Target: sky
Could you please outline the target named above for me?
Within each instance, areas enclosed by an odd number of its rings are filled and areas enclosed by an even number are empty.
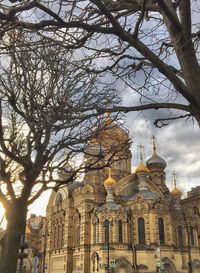
[[[199,139],[200,135],[200,130],[197,124],[192,121],[184,121],[186,120],[177,121],[163,128],[156,128],[152,125],[152,121],[149,116],[149,112],[144,115],[140,114],[134,118],[129,113],[127,123],[132,125],[129,129],[133,140],[132,149],[133,161],[133,166],[137,166],[139,161],[137,147],[141,141],[144,148],[145,159],[148,159],[152,154],[152,135],[156,136],[157,148],[158,153],[167,163],[166,171],[167,179],[167,184],[169,188],[172,188],[172,174],[175,170],[177,174],[177,180],[178,184],[184,191],[188,191],[193,187],[200,185],[200,156],[199,158],[200,150],[200,143]]]

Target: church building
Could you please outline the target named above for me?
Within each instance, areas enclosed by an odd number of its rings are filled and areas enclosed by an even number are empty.
[[[166,184],[166,176],[165,169],[167,165],[166,161],[158,155],[155,138],[153,142],[152,156],[145,162],[143,158],[142,147],[140,145],[140,163],[133,173],[131,169],[131,153],[128,147],[126,151],[126,157],[118,158],[107,168],[86,172],[82,182],[74,182],[61,188],[56,192],[52,192],[47,208],[46,221],[43,240],[44,256],[44,273],[153,273],[157,272],[168,273],[200,273],[200,191],[191,190],[187,198],[181,200],[182,194],[176,183],[176,177],[174,173],[174,187],[171,192]],[[99,145],[98,141],[90,141],[87,148],[91,152],[87,159],[97,150]],[[128,139],[128,133],[119,126],[114,131],[120,138]],[[111,145],[115,139],[107,132],[106,136],[109,140],[107,145]]]

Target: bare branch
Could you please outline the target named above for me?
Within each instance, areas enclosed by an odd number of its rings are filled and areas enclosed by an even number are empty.
[[[170,121],[172,121],[180,119],[187,119],[191,117],[191,114],[188,114],[184,115],[180,115],[176,117],[172,117],[164,118],[156,119],[154,123],[154,124],[157,128],[161,128],[165,126],[169,125]]]
[[[192,108],[188,105],[179,104],[175,103],[150,103],[152,104],[147,104],[136,106],[118,106],[114,107],[111,109],[107,108],[99,109],[96,110],[100,113],[104,113],[109,112],[107,113],[118,112],[122,112],[126,113],[130,112],[147,110],[152,109],[156,109],[154,110],[161,109],[173,109],[182,110],[190,113],[191,116],[192,114]]]

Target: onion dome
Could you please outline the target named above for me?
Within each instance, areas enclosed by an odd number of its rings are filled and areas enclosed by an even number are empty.
[[[107,147],[111,145],[111,143],[125,143],[129,141],[129,136],[127,131],[119,124],[114,120],[111,118],[110,113],[106,113],[106,116],[102,123],[101,123],[96,127],[94,128],[93,133],[94,134],[89,142],[91,144],[101,145],[106,148]]]
[[[111,176],[111,168],[109,168],[109,176],[104,182],[104,186],[106,187],[113,186],[117,183],[116,182]]]
[[[141,173],[149,173],[149,169],[142,163],[144,162],[140,162],[140,163],[136,169],[135,172],[136,174]]]
[[[151,170],[163,170],[165,169],[167,165],[166,161],[159,156],[158,155],[156,149],[155,138],[153,135],[153,153],[152,157],[151,157],[147,160],[146,164],[150,171]]]
[[[140,163],[136,169],[135,172],[136,174],[143,173],[149,173],[149,171],[148,167],[145,166],[143,162],[143,157],[142,150],[143,148],[141,142],[139,147],[140,149]]]
[[[173,182],[174,186],[171,192],[170,193],[173,198],[180,199],[182,195],[182,191],[177,187],[176,177],[176,173],[175,172],[173,173],[174,181]]]
[[[182,191],[176,187],[174,187],[170,194],[171,194],[171,196],[175,198],[179,198],[180,199],[182,195]]]

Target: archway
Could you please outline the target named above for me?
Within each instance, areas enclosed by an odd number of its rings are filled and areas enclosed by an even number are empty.
[[[164,262],[164,268],[163,273],[176,273],[176,268],[173,262],[171,261],[166,257],[164,257],[162,261]]]
[[[93,265],[92,268],[93,272],[99,271],[99,256],[97,252],[94,252],[91,257]]]
[[[192,263],[193,273],[200,273],[200,260],[195,259]]]
[[[125,258],[124,257],[120,258],[116,263],[116,266],[114,272],[115,273],[134,273],[134,270],[132,266],[129,261]]]

